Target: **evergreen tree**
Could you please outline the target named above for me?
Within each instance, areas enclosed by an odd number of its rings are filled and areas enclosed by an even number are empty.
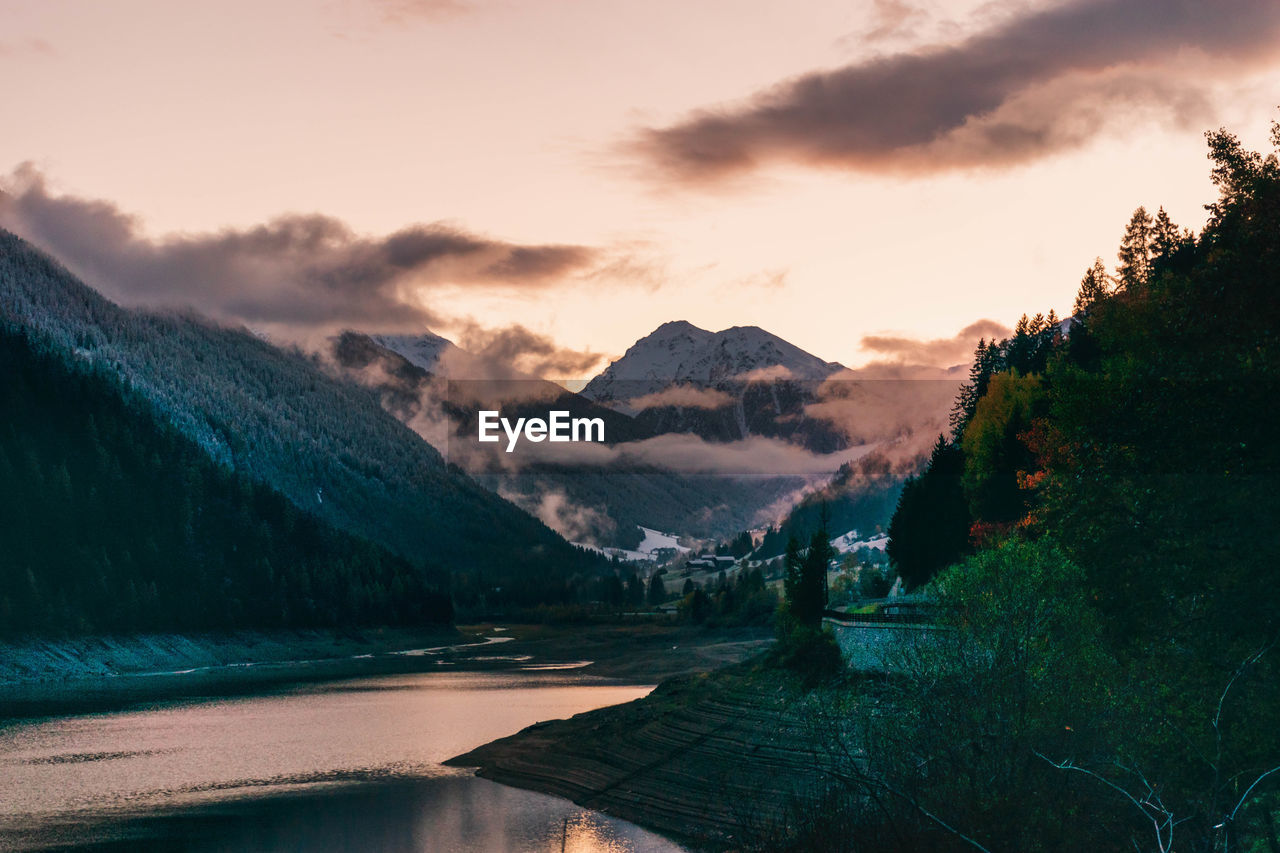
[[[1161,205],[1155,218],[1152,233],[1152,258],[1153,262],[1170,258],[1181,248],[1188,244],[1190,237],[1189,233],[1183,233],[1172,221],[1165,210]]]
[[[650,579],[647,594],[647,601],[649,605],[654,606],[660,605],[666,601],[667,595],[664,583],[660,574],[655,573]]]
[[[803,580],[803,559],[801,546],[798,538],[792,534],[788,541],[784,558],[784,592],[785,600],[788,606],[801,595],[800,590]]]
[[[909,587],[926,584],[942,569],[956,562],[970,551],[969,532],[972,521],[962,485],[964,458],[958,445],[948,442],[940,435],[925,470],[905,485],[889,527],[888,555],[895,569]]]
[[[985,394],[990,378],[996,370],[1000,354],[995,341],[988,345],[984,338],[980,340],[975,351],[969,374],[969,382],[960,388],[957,399],[950,416],[950,422],[954,438],[958,441],[966,425],[972,417],[979,399]]]
[[[1081,280],[1078,292],[1073,307],[1073,316],[1082,319],[1088,314],[1092,307],[1107,297],[1112,280],[1101,258],[1097,257],[1090,268],[1086,270]]]
[[[819,627],[828,600],[827,579],[828,566],[834,554],[829,542],[829,533],[824,526],[812,535],[801,565],[800,580],[795,597],[792,601],[792,614],[803,624],[813,627]]]
[[[635,572],[631,572],[628,577],[626,583],[626,595],[627,603],[631,606],[638,606],[644,603],[645,595],[645,588],[643,583]]]
[[[1126,227],[1118,254],[1120,262],[1118,269],[1119,280],[1122,287],[1132,289],[1144,286],[1149,281],[1154,237],[1154,220],[1141,205],[1135,211]]]

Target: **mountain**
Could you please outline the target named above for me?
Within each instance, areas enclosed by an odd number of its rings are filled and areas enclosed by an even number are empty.
[[[533,595],[547,577],[595,569],[600,561],[569,545],[548,527],[445,463],[438,452],[382,408],[377,392],[329,373],[318,358],[280,349],[243,330],[218,327],[196,317],[126,311],[86,286],[48,257],[8,232],[0,232],[0,319],[22,330],[34,343],[113,374],[161,417],[221,465],[271,488],[336,528],[376,542],[418,566],[434,566],[440,575],[481,575],[510,595]]]
[[[713,333],[682,320],[665,323],[630,347],[621,358],[611,364],[584,387],[582,394],[592,400],[625,408],[629,400],[682,385],[704,388],[735,387],[745,382],[773,379],[789,379],[802,382],[819,382],[844,368],[837,363],[827,362],[758,327],[735,327]]]
[[[422,333],[407,335],[373,334],[367,336],[371,343],[403,358],[410,364],[432,375],[452,380],[469,382],[503,380],[542,383],[546,381],[517,370],[511,365],[478,355],[456,345],[451,341],[428,330]]]
[[[137,392],[125,387],[115,372],[53,347],[34,343],[22,330],[0,320],[0,410],[6,413],[0,436],[0,635],[7,637],[91,632],[202,631],[221,629],[448,623],[453,609],[436,576],[380,546],[342,531],[292,504],[278,492],[215,463],[199,446],[161,419]]]
[[[569,538],[595,545],[635,548],[644,526],[700,538],[722,538],[783,515],[784,536],[811,526],[823,501],[829,505],[833,533],[887,523],[903,480],[921,461],[898,441],[919,413],[914,400],[929,382],[876,382],[843,386],[825,404],[851,407],[866,417],[855,441],[829,421],[809,415],[824,382],[845,368],[821,359],[760,328],[741,326],[714,333],[678,320],[663,325],[632,347],[577,394],[535,377],[484,379],[506,372],[436,335],[386,336],[346,332],[333,341],[333,356],[348,373],[378,390],[386,408],[442,448],[480,482],[534,514]],[[551,407],[605,420],[607,443],[618,453],[605,465],[554,464],[496,453],[466,454],[475,445],[477,398],[485,396],[507,416],[543,416]],[[664,452],[686,459],[709,455],[699,440],[727,444],[754,437],[777,439],[823,455],[863,442],[895,441],[891,454],[845,466],[804,504],[788,514],[787,506],[814,477],[787,470],[787,462],[767,475],[685,474],[663,466]],[[955,389],[948,386],[940,397],[943,422]],[[660,450],[640,465],[633,451],[641,447]]]
[[[432,373],[438,373],[441,359],[464,351],[445,338],[430,332],[414,335],[370,335],[370,339],[379,346],[399,355],[415,366]]]
[[[806,407],[816,401],[821,382],[844,369],[840,364],[825,361],[758,327],[735,327],[713,333],[683,321],[668,322],[640,340],[584,387],[582,395],[634,416],[639,426],[654,434],[689,433],[717,442],[737,441],[754,435],[782,439],[822,454],[848,447],[848,440],[828,422],[808,417]]]
[[[512,466],[505,454],[468,454],[464,448],[473,448],[479,396],[509,417],[543,416],[553,408],[571,412],[574,417],[598,417],[605,422],[606,443],[615,448],[657,437],[649,426],[549,381],[530,378],[521,380],[451,379],[431,371],[461,366],[461,376],[485,375],[466,372],[466,367],[479,365],[474,356],[454,346],[447,365],[421,355],[433,351],[434,334],[421,338],[389,338],[348,331],[332,340],[332,357],[343,369],[378,392],[386,409],[450,453],[450,460],[465,467],[476,480],[539,517],[568,538],[597,545],[633,547],[643,539],[642,526],[655,527],[697,537],[716,537],[754,525],[757,511],[801,487],[803,480],[793,477],[747,479],[687,475],[625,458],[605,466],[528,461]]]

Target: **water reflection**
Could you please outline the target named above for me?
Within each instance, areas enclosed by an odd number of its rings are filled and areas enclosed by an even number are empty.
[[[626,823],[577,807],[566,801],[508,787],[473,777],[454,777],[405,786],[390,786],[377,792],[330,796],[321,810],[311,803],[287,805],[275,804],[268,813],[240,821],[237,830],[211,842],[193,842],[190,849],[215,853],[248,850],[272,853],[301,850],[347,853],[368,850],[423,851],[559,851],[563,848],[568,853],[611,853],[679,850],[675,845]]]
[[[677,846],[631,825],[577,807],[564,800],[500,786],[438,762],[540,720],[558,718],[643,696],[649,688],[610,685],[572,671],[470,672],[443,671],[311,685],[273,695],[181,703],[141,710],[22,722],[0,728],[0,847],[115,842],[123,849],[192,849],[213,851],[514,850],[565,851],[679,850]]]

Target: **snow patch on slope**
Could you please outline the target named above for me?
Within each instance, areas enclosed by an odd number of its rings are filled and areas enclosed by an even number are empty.
[[[370,335],[371,339],[380,346],[399,355],[415,366],[432,373],[438,372],[437,368],[441,357],[451,350],[457,349],[455,345],[447,339],[429,332],[419,335]]]
[[[845,554],[855,552],[861,548],[867,548],[884,552],[887,548],[888,534],[880,533],[865,539],[861,539],[856,529],[830,540],[830,545],[838,554]]]
[[[625,561],[635,562],[656,561],[655,552],[661,549],[673,549],[679,553],[689,552],[690,548],[680,545],[677,536],[641,526],[640,530],[644,533],[644,537],[635,550],[611,547],[599,547],[587,543],[575,542],[571,544],[611,557],[617,557]]]

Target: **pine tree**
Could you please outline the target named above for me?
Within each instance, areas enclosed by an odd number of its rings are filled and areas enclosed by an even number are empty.
[[[650,579],[647,596],[648,605],[656,606],[665,602],[667,596],[664,584],[661,575],[655,573]]]
[[[1108,296],[1111,279],[1101,258],[1095,258],[1094,265],[1085,271],[1073,308],[1073,316],[1083,318],[1095,304]]]
[[[633,571],[629,575],[626,582],[626,593],[627,603],[631,606],[639,606],[644,602],[645,594],[645,588],[643,583]]]
[[[969,533],[972,521],[962,486],[964,458],[958,444],[948,443],[943,436],[939,436],[928,465],[920,475],[907,480],[889,526],[888,555],[896,570],[910,587],[916,587],[928,582],[942,569],[956,562],[970,550]]]
[[[1154,235],[1154,220],[1141,205],[1135,211],[1126,227],[1118,254],[1120,262],[1118,269],[1120,285],[1127,288],[1143,287],[1149,281]]]
[[[989,345],[981,338],[976,349],[970,369],[969,382],[960,389],[950,419],[954,438],[958,441],[965,427],[974,414],[978,401],[986,391],[991,377],[997,370],[1000,357],[999,349],[994,341]]]
[[[1171,220],[1164,208],[1160,207],[1155,218],[1152,233],[1152,246],[1153,260],[1169,258],[1184,244],[1186,238]]]
[[[802,614],[806,623],[815,627],[819,625],[828,601],[827,576],[828,567],[834,554],[829,542],[829,534],[825,523],[812,535],[803,565],[801,590],[802,598]]]
[[[789,604],[797,599],[802,582],[803,563],[800,542],[793,534],[789,539],[786,549],[784,561],[784,595]]]

